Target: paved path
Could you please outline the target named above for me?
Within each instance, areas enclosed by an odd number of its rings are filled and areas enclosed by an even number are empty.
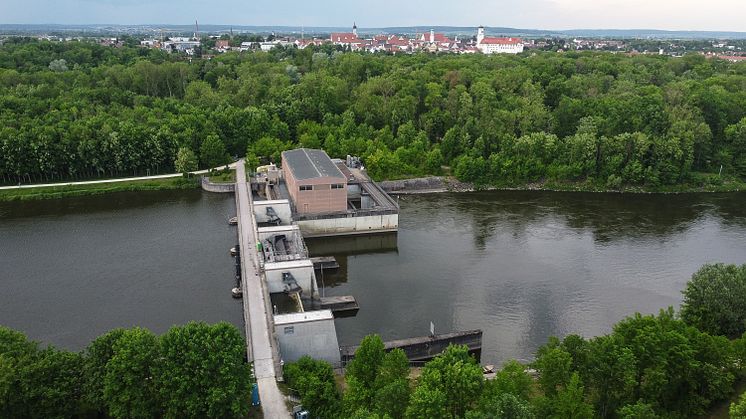
[[[92,184],[115,183],[133,181],[173,178],[183,176],[182,172],[181,173],[169,174],[139,177],[121,178],[98,180],[74,182],[46,183],[48,184],[24,184],[13,186],[6,186],[0,187],[0,190],[11,189],[21,189],[47,187],[65,186],[86,185]],[[190,173],[199,175],[208,173],[210,170],[201,170]],[[232,163],[228,165],[231,168],[235,168],[238,164]],[[226,166],[221,166],[215,169],[220,169]]]
[[[246,177],[243,161],[239,161],[236,172],[236,198],[242,273],[243,306],[246,331],[248,359],[254,363],[254,372],[258,385],[261,404],[265,418],[287,418],[291,416],[285,404],[285,398],[277,386],[277,367],[279,363],[275,361],[278,351],[274,344],[271,304],[265,284],[264,276],[259,266],[259,256],[256,249],[257,238],[251,193]]]

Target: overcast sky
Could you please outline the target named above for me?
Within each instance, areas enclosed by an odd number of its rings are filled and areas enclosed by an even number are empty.
[[[255,0],[0,0],[0,23],[49,23],[72,24],[99,23],[126,24],[191,24],[195,19],[204,24],[322,26],[348,26],[355,20],[359,27],[370,27],[431,25],[511,27],[529,29],[645,29],[737,31],[746,31],[746,0],[485,0],[436,0],[422,1],[383,0],[365,1],[335,0],[287,0],[283,1]]]

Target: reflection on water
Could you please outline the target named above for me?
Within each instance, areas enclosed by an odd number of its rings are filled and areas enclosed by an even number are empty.
[[[397,233],[385,233],[381,234],[374,234],[351,236],[342,236],[330,238],[310,238],[305,240],[311,257],[327,255],[334,255],[340,268],[329,270],[321,270],[316,272],[317,282],[322,296],[327,295],[326,290],[347,282],[348,274],[348,258],[357,255],[383,254],[397,251]]]
[[[342,266],[337,275],[324,276],[326,295],[354,295],[362,307],[356,317],[336,320],[341,345],[357,343],[367,333],[380,333],[386,340],[427,334],[430,320],[439,332],[480,328],[484,330],[483,361],[499,363],[509,358],[530,359],[535,351],[549,336],[576,333],[591,336],[608,332],[613,324],[636,311],[650,313],[680,302],[682,288],[693,272],[706,262],[746,263],[746,194],[629,195],[612,194],[525,192],[482,192],[476,193],[406,196],[400,202],[402,208],[398,238],[390,251],[375,253],[350,251],[349,239],[321,239],[307,243],[313,255],[335,255]]]

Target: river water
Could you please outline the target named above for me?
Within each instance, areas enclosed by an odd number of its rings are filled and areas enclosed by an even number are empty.
[[[438,333],[476,329],[484,329],[482,362],[499,364],[509,359],[529,360],[548,337],[576,333],[588,337],[609,332],[614,323],[635,312],[657,313],[659,309],[679,305],[684,284],[702,264],[709,262],[746,263],[746,194],[639,195],[531,192],[483,192],[473,193],[402,196],[398,248],[393,248],[391,239],[369,240],[314,241],[308,243],[312,253],[337,255],[343,266],[336,275],[324,275],[326,295],[355,295],[361,307],[357,317],[336,320],[341,345],[356,344],[365,334],[376,332],[387,340],[428,334],[430,320]],[[368,253],[378,245],[380,253]]]
[[[74,350],[82,349],[95,337],[115,327],[144,326],[158,333],[165,332],[170,326],[194,320],[213,322],[225,320],[243,327],[240,302],[232,299],[230,291],[233,286],[233,268],[229,250],[235,243],[235,227],[229,227],[226,221],[236,213],[232,195],[209,194],[198,191],[117,192],[111,195],[29,202],[0,203],[0,324],[25,332],[30,338]]]
[[[635,312],[651,313],[681,302],[681,291],[691,274],[706,262],[746,263],[746,194],[635,195],[533,192],[483,192],[402,196],[399,234],[308,240],[312,255],[335,255],[342,267],[318,279],[326,295],[355,295],[361,307],[357,316],[336,320],[340,344],[355,344],[368,333],[379,333],[385,340],[427,335],[432,320],[438,333],[475,329],[484,330],[482,361],[497,364],[512,358],[527,360],[549,336],[577,333],[588,337],[608,332],[614,323]],[[235,230],[225,223],[235,213],[233,197],[192,191],[132,193],[25,203],[0,203],[0,323],[26,332],[31,338],[77,350],[96,336],[114,327],[140,325],[159,333],[190,320],[227,321],[242,326],[240,303],[230,298],[233,276],[232,260],[226,251],[235,243]]]

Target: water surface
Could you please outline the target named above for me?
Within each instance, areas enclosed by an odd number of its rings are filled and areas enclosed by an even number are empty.
[[[161,334],[173,325],[185,323],[190,320],[203,320],[211,323],[224,320],[242,327],[243,321],[239,302],[231,298],[230,290],[233,285],[233,265],[227,250],[235,243],[235,227],[228,227],[226,220],[236,214],[232,195],[209,194],[198,191],[156,191],[150,192],[125,192],[108,195],[43,201],[0,203],[0,324],[25,332],[30,338],[74,350],[82,349],[95,337],[115,327],[143,326]]]
[[[341,345],[356,344],[366,333],[380,333],[385,340],[427,335],[431,320],[439,333],[461,330],[484,329],[482,361],[500,363],[510,358],[531,359],[536,349],[550,337],[577,333],[587,337],[608,333],[614,323],[635,312],[657,313],[659,309],[679,305],[684,284],[702,264],[710,262],[746,263],[746,194],[629,195],[615,194],[526,192],[483,192],[473,193],[402,196],[399,238],[381,240],[378,253],[370,253],[370,241],[361,251],[355,239],[327,239],[310,241],[309,248],[315,254],[334,254],[343,263],[339,273],[323,277],[326,295],[355,295],[362,308],[356,317],[336,321]]]
[[[336,320],[341,345],[357,344],[364,335],[377,332],[386,340],[426,335],[432,320],[438,333],[475,329],[484,330],[482,361],[497,364],[511,358],[528,360],[549,336],[576,333],[589,337],[609,332],[614,323],[635,312],[650,313],[681,303],[681,291],[693,272],[706,262],[746,263],[746,194],[635,195],[531,192],[484,192],[402,196],[399,235],[380,235],[308,240],[313,255],[335,255],[341,266],[337,273],[326,272],[318,279],[325,295],[354,295],[362,306],[357,316]],[[192,191],[160,191],[30,202],[0,203],[0,323],[25,332],[34,339],[72,349],[81,349],[93,338],[114,327],[145,326],[158,333],[190,320],[227,321],[242,326],[241,303],[230,298],[234,264],[227,251],[235,242],[235,230],[225,222],[236,213],[232,196]]]

